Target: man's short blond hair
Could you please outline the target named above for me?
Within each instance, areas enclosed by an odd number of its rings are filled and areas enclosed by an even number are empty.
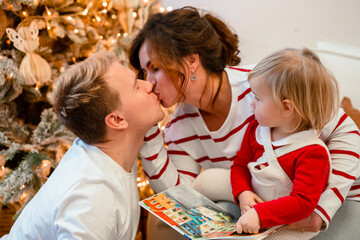
[[[108,82],[105,80],[107,71],[112,63],[117,61],[116,56],[110,52],[102,51],[91,55],[88,59],[73,65],[63,72],[57,81],[53,90],[54,100],[54,109],[58,116],[62,124],[63,124],[76,135],[88,144],[97,143],[105,141],[105,135],[106,131],[105,118],[111,112],[116,109],[120,102],[118,93],[109,87]]]
[[[297,126],[294,130],[296,132],[309,129],[321,130],[323,126],[331,120],[337,112],[339,105],[339,96],[338,85],[334,77],[324,66],[317,55],[311,50],[306,48],[302,49],[286,49],[276,52],[265,58],[249,73],[249,81],[256,77],[262,77],[272,92],[276,102],[282,107],[282,101],[286,99],[291,100],[294,104],[296,114],[300,117]]]

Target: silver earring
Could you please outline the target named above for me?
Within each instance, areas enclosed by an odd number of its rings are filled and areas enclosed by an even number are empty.
[[[196,80],[196,77],[195,72],[196,71],[192,70],[191,80],[194,81]]]

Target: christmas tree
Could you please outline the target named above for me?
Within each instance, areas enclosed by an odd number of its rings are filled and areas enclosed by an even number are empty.
[[[44,183],[74,140],[75,136],[60,124],[52,108],[52,86],[58,77],[68,66],[84,59],[94,52],[106,49],[115,52],[119,59],[124,65],[128,65],[128,58],[127,53],[132,39],[138,30],[142,28],[149,16],[160,11],[165,11],[160,4],[160,0],[0,0],[0,101],[0,197],[3,205],[9,204],[15,205],[19,212]],[[148,191],[152,194],[144,175],[139,175],[138,182],[141,197],[144,198],[141,193]]]

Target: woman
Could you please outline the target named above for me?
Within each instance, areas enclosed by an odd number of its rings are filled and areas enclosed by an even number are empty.
[[[153,84],[153,91],[157,94],[162,105],[166,108],[178,104],[171,120],[164,130],[165,139],[156,126],[147,133],[141,153],[143,160],[143,166],[153,189],[158,192],[181,183],[190,184],[213,200],[232,200],[229,170],[243,139],[244,133],[249,121],[254,118],[250,105],[253,98],[247,79],[248,70],[231,67],[240,63],[237,36],[219,19],[209,14],[202,15],[194,8],[181,8],[165,14],[156,14],[151,18],[133,41],[130,52],[130,61],[133,67],[137,69],[142,77]],[[322,227],[327,228],[330,221],[347,196],[352,196],[354,200],[360,191],[360,187],[351,187],[358,176],[359,167],[360,139],[358,129],[354,122],[340,109],[338,116],[325,126],[320,136],[327,145],[331,153],[333,169],[329,186],[323,194],[318,207],[309,218],[293,224],[290,227],[308,231],[317,231]],[[206,169],[201,174],[201,169]],[[356,183],[360,185],[357,178]]]

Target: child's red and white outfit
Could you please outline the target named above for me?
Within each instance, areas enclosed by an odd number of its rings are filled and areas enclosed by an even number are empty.
[[[330,158],[326,146],[318,137],[315,130],[309,130],[296,133],[277,141],[271,142],[271,137],[270,128],[259,126],[257,121],[252,121],[249,126],[245,134],[242,146],[238,153],[231,170],[231,179],[233,190],[234,200],[242,192],[246,190],[254,191],[266,202],[256,204],[254,207],[258,214],[261,222],[261,227],[269,227],[291,223],[304,219],[313,212],[320,198],[321,192],[325,190],[330,168]],[[294,239],[309,239],[318,233],[302,232],[285,229],[280,229],[272,235],[272,239]]]

